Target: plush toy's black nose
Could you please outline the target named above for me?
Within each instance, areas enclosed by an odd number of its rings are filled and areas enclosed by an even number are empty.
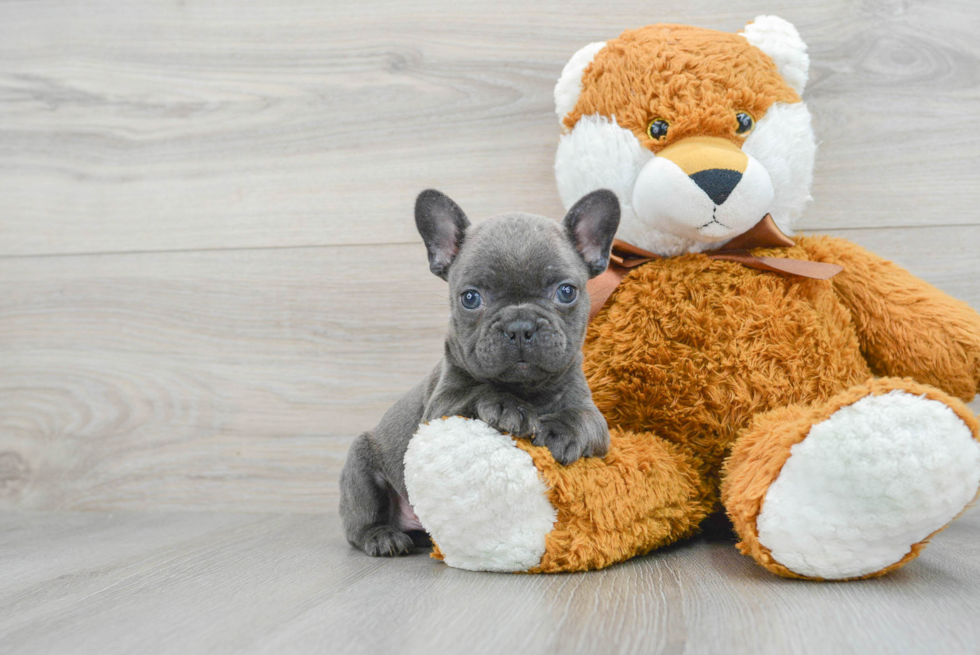
[[[737,171],[726,169],[708,169],[690,175],[690,177],[708,196],[716,205],[722,205],[741,180],[742,174]]]
[[[532,341],[537,329],[536,323],[528,320],[515,320],[507,324],[504,330],[512,345],[515,345],[522,349]]]

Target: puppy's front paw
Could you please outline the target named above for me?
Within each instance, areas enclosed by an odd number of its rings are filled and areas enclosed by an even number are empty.
[[[533,441],[534,446],[545,446],[550,450],[556,461],[567,466],[582,457],[603,456],[609,451],[606,444],[597,442],[593,443],[587,436],[572,428],[563,421],[556,419],[542,419],[541,424],[541,432]]]
[[[535,412],[519,401],[516,397],[506,394],[491,394],[479,401],[476,408],[478,418],[497,430],[518,437],[530,437],[540,433],[540,422]]]
[[[377,526],[367,531],[362,548],[364,552],[373,557],[391,557],[410,553],[413,548],[413,540],[409,535],[390,526]]]
[[[550,450],[556,461],[564,465],[568,465],[580,458],[583,454],[583,446],[577,440],[575,435],[562,423],[556,422],[545,422],[542,426],[542,432],[534,439],[533,444],[537,446],[545,446]]]

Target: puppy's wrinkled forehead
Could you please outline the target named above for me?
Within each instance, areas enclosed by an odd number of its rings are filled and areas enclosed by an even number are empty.
[[[544,217],[521,213],[508,213],[489,218],[468,230],[456,264],[451,270],[449,279],[451,286],[472,285],[484,288],[536,294],[545,286],[556,284],[570,278],[583,284],[588,275],[587,267],[575,250],[560,224]]]

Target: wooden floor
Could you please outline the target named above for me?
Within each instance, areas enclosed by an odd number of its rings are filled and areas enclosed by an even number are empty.
[[[781,582],[752,565],[724,542],[697,541],[600,573],[560,577],[475,575],[420,558],[381,562],[350,552],[337,531],[337,477],[349,443],[436,362],[446,324],[445,285],[430,274],[411,216],[413,196],[430,185],[450,193],[475,219],[516,208],[555,217],[562,213],[551,171],[559,127],[552,110],[552,86],[567,58],[580,46],[650,22],[680,22],[734,32],[760,13],[774,13],[794,22],[811,48],[811,76],[806,93],[820,144],[813,193],[802,231],[840,234],[878,252],[980,310],[980,5],[974,0],[696,0],[674,4],[639,0],[536,2],[263,0],[229,4],[196,0],[0,0],[0,512],[0,652],[442,651],[507,652],[978,652],[980,514],[975,512],[939,537],[921,561],[884,580],[845,586]]]
[[[980,652],[980,510],[976,509],[939,535],[918,560],[886,578],[852,583],[809,583],[775,578],[738,553],[727,540],[700,538],[599,572],[543,576],[476,573],[451,569],[423,555],[375,560],[349,548],[340,535],[336,514],[88,513],[0,513],[0,650],[5,653],[299,653],[488,653],[644,653],[731,653],[938,654]]]

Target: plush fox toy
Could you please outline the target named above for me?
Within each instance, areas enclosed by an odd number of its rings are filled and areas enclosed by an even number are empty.
[[[421,426],[405,459],[409,499],[448,565],[477,570],[549,572],[601,568],[692,535],[707,516],[724,509],[738,532],[739,549],[779,576],[842,580],[879,575],[903,565],[977,497],[980,480],[978,420],[961,401],[972,400],[980,385],[980,315],[900,268],[841,238],[790,236],[809,196],[815,152],[810,114],[800,97],[809,74],[806,48],[792,24],[764,15],[735,35],[679,25],[651,25],[583,48],[569,60],[554,91],[562,131],[555,167],[560,195],[567,206],[595,188],[615,190],[623,208],[613,269],[591,291],[595,313],[585,344],[585,368],[596,403],[611,425],[612,447],[605,459],[585,458],[563,468],[543,449],[498,433],[479,422],[455,417]]]

